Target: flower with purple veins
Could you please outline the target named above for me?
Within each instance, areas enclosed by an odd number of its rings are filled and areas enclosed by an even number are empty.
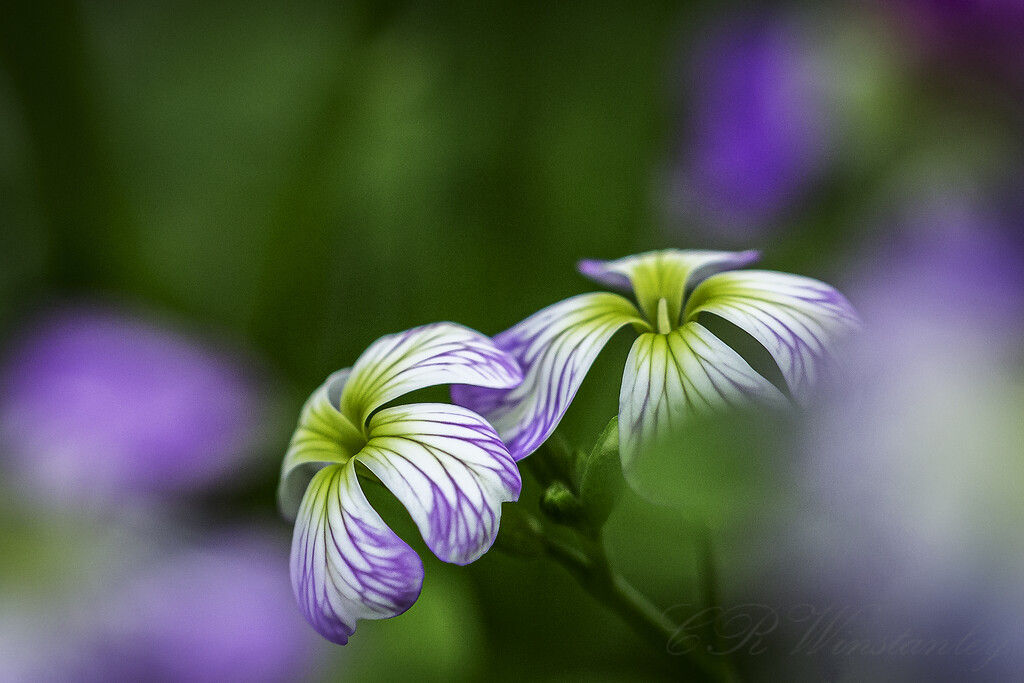
[[[519,386],[508,388],[452,387],[453,401],[479,412],[494,425],[517,460],[532,454],[556,428],[600,350],[619,329],[630,324],[639,334],[627,359],[619,397],[619,447],[624,473],[629,476],[644,453],[695,415],[756,402],[787,403],[786,395],[703,323],[705,313],[725,320],[751,335],[775,360],[793,400],[804,403],[823,374],[834,364],[833,346],[843,335],[857,326],[857,315],[846,299],[831,286],[807,277],[762,270],[732,271],[756,261],[759,253],[663,249],[613,261],[581,261],[580,272],[598,282],[634,293],[636,303],[615,293],[584,293],[548,307],[493,338],[496,344],[513,355],[523,368],[525,379]]]
[[[444,561],[465,565],[477,559],[492,545],[498,530],[502,502],[517,500],[522,484],[515,461],[493,428],[479,415],[463,407],[436,403],[381,407],[414,390],[441,384],[459,383],[494,389],[511,389],[523,380],[517,361],[482,334],[453,323],[438,323],[379,338],[359,357],[353,367],[335,372],[306,402],[283,464],[278,497],[284,514],[295,519],[291,558],[292,587],[304,616],[324,638],[345,645],[360,619],[380,619],[400,615],[416,601],[423,583],[423,566],[419,556],[386,525],[364,496],[358,477],[367,471],[392,492],[407,509],[431,551]]]

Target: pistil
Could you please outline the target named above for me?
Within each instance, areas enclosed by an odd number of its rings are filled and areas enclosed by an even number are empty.
[[[657,319],[656,323],[657,327],[657,332],[660,334],[667,334],[673,329],[669,319],[668,310],[668,306],[666,298],[663,297],[659,299],[657,311]]]

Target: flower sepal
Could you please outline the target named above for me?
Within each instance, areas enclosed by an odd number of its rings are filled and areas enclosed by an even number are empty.
[[[580,501],[584,513],[590,526],[595,529],[602,528],[623,494],[625,483],[620,462],[618,420],[617,416],[612,418],[597,440],[591,452],[577,461],[576,472]]]

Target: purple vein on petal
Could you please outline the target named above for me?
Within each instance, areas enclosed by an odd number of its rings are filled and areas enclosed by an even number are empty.
[[[333,642],[345,644],[354,631],[358,619],[377,619],[395,616],[409,608],[419,595],[423,576],[423,565],[413,550],[393,533],[369,504],[359,487],[354,465],[330,465],[318,472],[310,483],[298,514],[293,540],[291,567],[293,588],[301,610],[309,623],[322,635]]]
[[[824,375],[834,370],[836,363],[835,350],[844,338],[859,327],[858,316],[845,297],[829,285],[807,277],[767,271],[743,271],[718,274],[707,279],[694,293],[687,307],[686,318],[693,321],[702,312],[713,313],[742,328],[764,346],[779,366],[791,392],[798,401],[806,403]]]
[[[476,387],[452,386],[453,401],[479,413],[494,425],[516,460],[527,456],[543,443],[555,428],[569,406],[590,367],[605,344],[623,326],[630,323],[647,328],[632,303],[620,296],[608,293],[595,293],[576,296],[548,307],[495,337],[495,343],[515,357],[523,369],[525,377],[521,385],[509,390],[494,390]]]
[[[504,389],[516,386],[522,381],[522,373],[515,360],[494,344],[492,340],[473,330],[453,323],[434,323],[378,339],[357,360],[341,397],[341,410],[361,426],[374,409],[406,393],[429,386],[457,383]]]
[[[679,436],[678,430],[694,417],[754,403],[785,404],[787,400],[774,386],[750,367],[742,357],[698,323],[691,322],[667,335],[643,334],[634,343],[626,363],[619,400],[620,450],[624,468],[628,476],[638,457],[665,439]]]
[[[431,550],[442,560],[460,564],[472,562],[490,547],[497,533],[502,502],[517,500],[522,485],[516,464],[495,431],[478,415],[462,407],[439,404],[418,404],[384,409],[370,420],[370,441],[358,457],[399,499],[408,510]]]

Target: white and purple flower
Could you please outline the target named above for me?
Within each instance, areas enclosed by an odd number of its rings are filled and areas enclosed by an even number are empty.
[[[611,261],[581,261],[580,272],[598,282],[634,293],[636,303],[612,292],[582,294],[550,306],[495,337],[495,343],[518,359],[525,376],[523,383],[511,388],[452,387],[453,400],[478,412],[493,424],[517,460],[534,452],[556,428],[600,350],[619,329],[629,324],[639,333],[626,363],[618,402],[620,455],[627,478],[645,453],[695,415],[758,402],[787,404],[786,392],[799,403],[808,400],[816,383],[834,364],[834,344],[857,325],[857,315],[846,299],[831,286],[807,277],[760,270],[723,272],[750,264],[759,258],[757,252],[662,250]],[[764,347],[777,364],[786,385],[781,390],[703,323],[705,314],[723,319],[747,333]]]
[[[430,550],[446,563],[467,564],[477,559],[492,545],[498,530],[502,502],[517,500],[522,483],[515,461],[490,423],[464,407],[433,403],[381,407],[409,392],[434,385],[459,383],[506,391],[520,384],[523,375],[514,358],[478,332],[452,323],[437,323],[380,338],[363,353],[352,368],[335,372],[307,401],[283,464],[278,500],[285,515],[296,518],[291,560],[292,586],[305,618],[327,639],[345,645],[360,619],[383,619],[401,614],[415,602],[422,586],[423,566],[419,556],[386,525],[365,497],[359,482],[359,474],[378,478],[408,510]]]

